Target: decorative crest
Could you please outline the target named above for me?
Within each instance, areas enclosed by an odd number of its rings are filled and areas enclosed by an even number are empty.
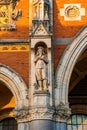
[[[16,9],[16,5],[19,0],[0,0],[0,30],[15,30],[16,28],[14,21],[14,20],[18,20],[22,14],[20,9]]]

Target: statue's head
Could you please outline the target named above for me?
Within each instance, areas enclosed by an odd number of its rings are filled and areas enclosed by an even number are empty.
[[[45,54],[45,48],[42,46],[38,46],[37,49],[37,54]]]

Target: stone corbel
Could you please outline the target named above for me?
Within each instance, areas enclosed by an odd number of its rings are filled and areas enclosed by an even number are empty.
[[[66,121],[68,117],[69,119],[70,113],[71,115],[71,110],[68,105],[63,103],[64,102],[60,102],[60,104],[56,107],[55,114],[54,115],[55,119],[59,121],[60,119],[60,121],[64,121],[65,120]]]

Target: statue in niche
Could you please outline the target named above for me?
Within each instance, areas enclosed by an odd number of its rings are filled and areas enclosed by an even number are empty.
[[[47,76],[47,72],[48,58],[46,54],[45,49],[43,46],[38,46],[37,49],[35,58],[34,63],[35,61],[35,71],[36,81],[35,88],[40,91],[43,91],[44,89],[44,91],[48,89]]]

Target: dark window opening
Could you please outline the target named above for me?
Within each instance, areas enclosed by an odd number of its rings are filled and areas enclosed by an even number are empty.
[[[15,119],[13,118],[8,118],[6,119],[5,119],[1,121],[0,122],[0,130],[17,130],[17,123]]]

